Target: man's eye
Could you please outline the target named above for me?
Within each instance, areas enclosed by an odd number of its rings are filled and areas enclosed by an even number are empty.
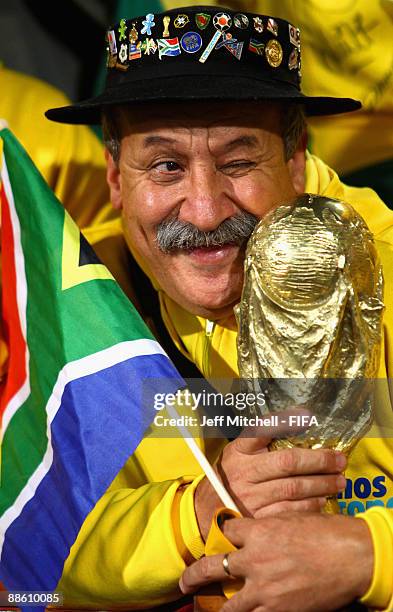
[[[181,168],[180,166],[177,162],[171,161],[163,161],[158,163],[153,166],[153,169],[163,173],[173,173],[178,171],[182,169]]]
[[[255,166],[255,163],[245,160],[238,160],[228,163],[221,167],[221,170],[229,174],[233,173],[235,174],[244,172],[251,168]]]

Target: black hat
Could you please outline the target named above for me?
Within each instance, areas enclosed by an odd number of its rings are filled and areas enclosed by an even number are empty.
[[[187,101],[210,100],[254,101],[265,100],[302,103],[307,115],[326,115],[352,111],[361,107],[360,102],[349,98],[317,97],[305,96],[300,89],[300,31],[285,20],[252,13],[240,13],[222,7],[194,6],[128,19],[123,19],[107,31],[107,77],[105,89],[100,95],[72,105],[48,110],[45,114],[49,119],[60,122],[93,124],[100,123],[102,109],[111,105],[145,103],[149,101]]]

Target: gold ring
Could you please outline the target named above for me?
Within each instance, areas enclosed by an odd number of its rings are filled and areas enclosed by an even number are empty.
[[[233,578],[235,577],[231,574],[229,567],[228,558],[230,553],[225,553],[222,562],[222,564],[224,571],[228,577]]]

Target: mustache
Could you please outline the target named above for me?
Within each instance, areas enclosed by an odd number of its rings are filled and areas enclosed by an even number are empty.
[[[160,250],[165,253],[169,253],[179,249],[184,250],[188,250],[200,247],[219,247],[227,244],[242,245],[249,237],[260,219],[247,211],[243,211],[238,214],[223,221],[216,229],[206,232],[201,230],[192,224],[175,219],[165,220],[160,223],[157,227],[156,241]]]

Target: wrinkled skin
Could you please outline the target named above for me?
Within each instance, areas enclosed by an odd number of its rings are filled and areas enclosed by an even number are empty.
[[[288,201],[304,190],[304,149],[299,148],[289,161],[285,161],[280,125],[280,109],[274,105],[243,104],[240,117],[237,104],[199,106],[190,104],[183,108],[164,105],[138,108],[131,115],[123,113],[120,163],[118,167],[108,155],[108,177],[113,205],[122,211],[126,241],[144,260],[159,283],[168,295],[191,312],[213,320],[232,313],[233,306],[239,299],[242,289],[244,249],[236,246],[213,249],[209,251],[162,253],[155,243],[157,225],[165,219],[175,218],[190,223],[205,231],[213,230],[225,220],[242,210],[261,216],[284,201]]]

